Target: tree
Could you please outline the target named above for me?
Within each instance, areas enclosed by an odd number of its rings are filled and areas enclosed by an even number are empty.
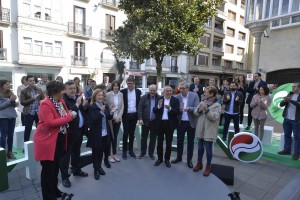
[[[186,52],[194,56],[199,53],[203,46],[198,39],[205,33],[204,25],[212,16],[216,14],[216,9],[224,0],[138,0],[119,0],[119,8],[127,14],[127,20],[123,22],[123,26],[120,26],[114,33],[112,47],[117,55],[124,58],[132,58],[141,64],[146,59],[155,58],[157,65],[157,79],[159,83],[161,79],[162,64],[164,56],[177,54],[181,52]]]

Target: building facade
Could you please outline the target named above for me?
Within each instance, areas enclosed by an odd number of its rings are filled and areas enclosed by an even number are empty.
[[[255,39],[252,70],[255,72],[260,72],[267,81],[268,83],[281,85],[281,84],[293,82],[299,82],[300,78],[300,58],[299,54],[300,50],[300,0],[248,0],[247,3],[245,27],[249,28]]]

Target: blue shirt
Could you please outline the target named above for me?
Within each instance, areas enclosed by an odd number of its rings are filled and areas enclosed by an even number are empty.
[[[231,95],[230,104],[229,111],[226,113],[233,115],[237,114],[239,113],[235,113],[233,112],[235,97],[236,91],[232,92],[231,91]]]
[[[29,113],[30,115],[34,115],[38,113],[38,109],[39,105],[37,100],[35,99],[33,103],[31,105],[30,103]],[[34,98],[34,97],[36,94],[34,90],[32,88],[31,93],[32,98]]]
[[[150,96],[151,105],[150,106],[150,121],[154,120],[155,119],[155,115],[153,111],[153,109],[155,105],[155,97],[154,96]]]

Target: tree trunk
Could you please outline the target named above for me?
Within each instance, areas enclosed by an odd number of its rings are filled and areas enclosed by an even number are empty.
[[[162,70],[162,66],[163,56],[161,60],[159,57],[157,57],[155,58],[156,62],[157,66],[156,65],[157,77],[157,88],[161,88],[162,86],[162,79],[161,74]]]

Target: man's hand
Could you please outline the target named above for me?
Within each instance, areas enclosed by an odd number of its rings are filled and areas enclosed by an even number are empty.
[[[101,113],[102,111],[104,114],[105,110],[105,105],[102,105],[101,109]]]
[[[290,96],[286,96],[285,98],[284,96],[284,101],[287,102],[288,102],[292,99],[291,98]]]
[[[14,101],[18,98],[17,97],[16,95],[12,95],[10,98],[10,101]]]
[[[41,94],[37,94],[33,97],[35,99]]]
[[[168,110],[170,110],[171,106],[170,108],[170,105],[164,105],[164,107]]]
[[[83,97],[81,96],[77,98],[76,102],[76,106],[79,107],[81,103],[81,101]]]
[[[187,107],[185,108],[184,109],[185,112],[189,111],[189,107]]]
[[[239,100],[239,96],[236,96],[235,101],[238,101]]]
[[[197,92],[200,90],[197,88],[196,88],[192,91]]]
[[[228,93],[226,96],[227,99],[230,99],[230,95]]]
[[[161,107],[162,107],[163,99],[160,99],[158,102],[158,106]]]
[[[69,113],[72,117],[72,119],[76,118],[77,114],[75,111],[70,110]]]
[[[184,110],[184,103],[181,103],[180,105],[180,109],[183,110]]]

